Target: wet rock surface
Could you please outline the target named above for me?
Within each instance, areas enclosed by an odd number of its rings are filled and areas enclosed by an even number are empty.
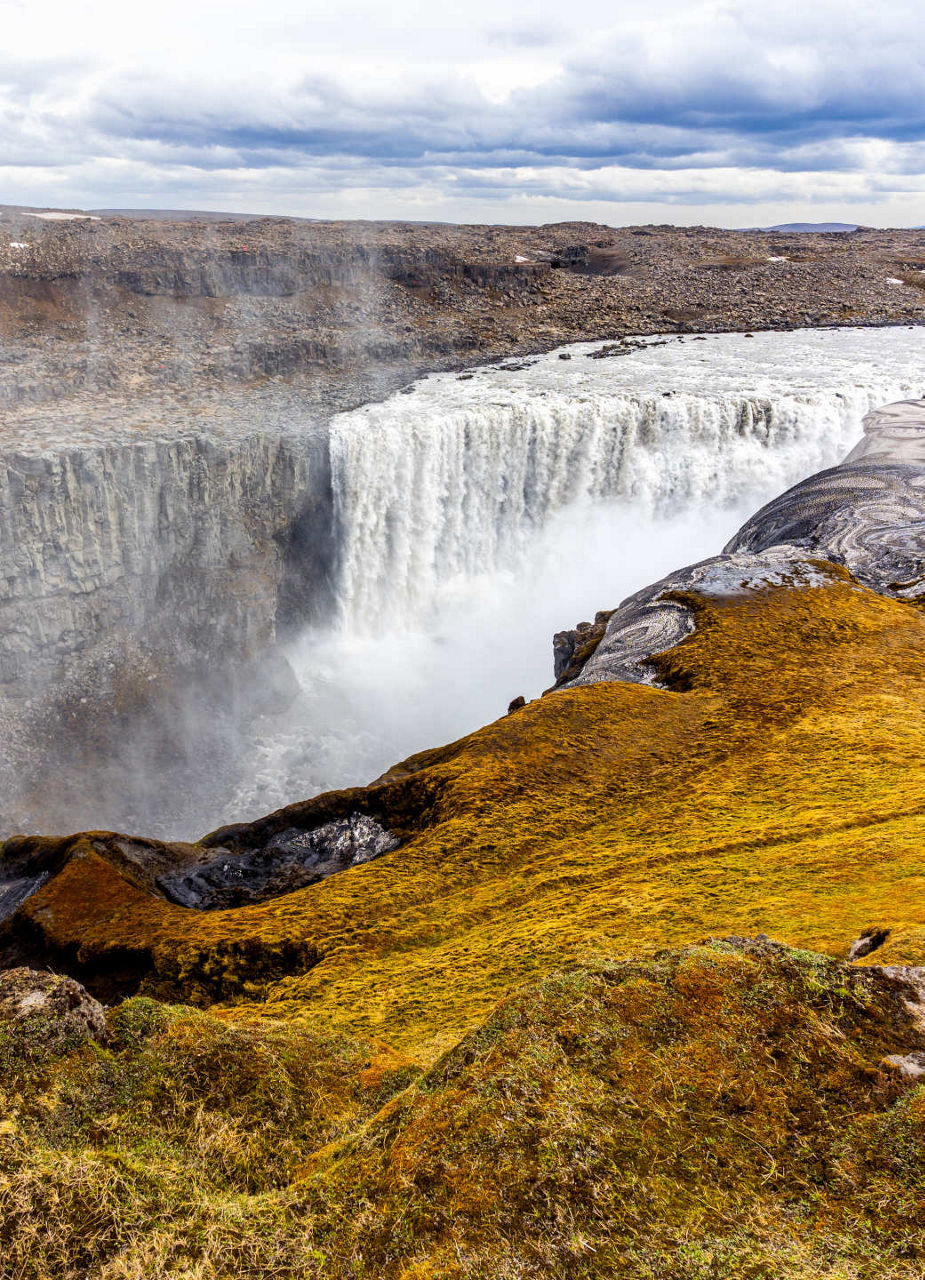
[[[0,877],[0,921],[7,919],[48,879],[47,872],[32,876],[16,876]]]
[[[610,614],[605,627],[580,624],[574,631],[558,633],[553,643],[558,687],[612,679],[658,684],[654,656],[676,645],[694,630],[695,597],[720,597],[754,592],[775,585],[820,586],[844,568],[860,583],[879,593],[910,600],[925,596],[925,399],[886,406],[865,416],[865,440],[838,466],[815,474],[767,504],[740,529],[719,556],[678,571],[628,598]]]
[[[217,910],[265,900],[312,884],[329,876],[370,861],[399,847],[399,839],[369,816],[354,812],[347,818],[332,821],[309,830],[288,827],[272,836],[262,848],[235,850],[219,847],[209,861],[185,874],[161,875],[155,879],[155,887],[174,903],[199,910]]]

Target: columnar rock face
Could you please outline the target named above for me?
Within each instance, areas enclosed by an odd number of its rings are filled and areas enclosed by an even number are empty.
[[[166,791],[172,822],[201,826],[195,815],[235,742],[234,719],[285,707],[298,687],[275,646],[282,629],[321,617],[329,603],[332,566],[332,509],[327,441],[307,423],[301,431],[132,437],[49,450],[21,448],[0,455],[0,812],[0,830],[35,829],[34,813],[51,812],[56,826],[78,811],[88,823],[104,790],[126,793],[126,818],[142,804],[149,777],[171,778]]]
[[[306,546],[324,550],[330,517],[326,452],[310,435],[292,439],[270,433],[236,440],[203,436],[122,443],[50,453],[6,454],[0,462],[0,694],[30,696],[47,680],[60,679],[76,657],[86,664],[91,654],[133,645],[175,658],[253,654],[273,641],[280,594],[286,583],[286,545],[294,527],[317,523],[319,534],[300,549],[299,570],[307,580],[315,569],[316,589],[321,588],[325,565],[307,563]]]

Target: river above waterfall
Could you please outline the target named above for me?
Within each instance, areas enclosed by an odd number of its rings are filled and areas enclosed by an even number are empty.
[[[714,554],[757,507],[803,477],[841,459],[858,439],[863,415],[872,407],[925,392],[925,342],[921,328],[718,335],[587,344],[456,374],[433,374],[383,400],[332,418],[327,432],[328,529],[312,528],[331,545],[327,615],[300,626],[289,616],[290,705],[281,710],[278,697],[253,701],[271,714],[208,707],[214,691],[191,697],[171,724],[170,749],[149,747],[150,722],[120,713],[118,750],[93,756],[70,748],[56,771],[68,786],[5,812],[1,826],[37,829],[119,828],[184,839],[331,788],[365,783],[405,756],[456,738],[503,714],[514,696],[536,697],[552,683],[552,636],[676,568]],[[202,449],[191,456],[198,483],[183,488],[175,478],[170,503],[148,494],[154,538],[164,537],[163,521],[198,519],[181,508],[195,496],[220,505],[229,530],[235,501],[252,509],[274,498],[248,489],[245,458],[229,468]],[[232,590],[239,548],[229,536],[223,590]],[[278,661],[252,672],[254,688],[279,682]],[[300,422],[286,416],[287,449],[298,455]],[[68,501],[79,483],[80,470],[68,474]],[[175,473],[187,464],[171,456]]]

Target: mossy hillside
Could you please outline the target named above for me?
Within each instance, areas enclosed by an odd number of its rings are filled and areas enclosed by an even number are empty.
[[[292,1025],[228,1026],[210,1014],[133,999],[113,1013],[111,1044],[23,1054],[1,1044],[0,1274],[4,1280],[223,1280],[227,1276],[399,1280],[624,1277],[628,1280],[919,1280],[924,1266],[925,1092],[881,1065],[884,1056],[925,1045],[903,1004],[903,991],[880,973],[774,945],[718,943],[663,952],[646,962],[603,957],[598,963],[556,971],[510,995],[423,1075],[382,1048]]]
[[[53,1020],[41,1017],[0,1027],[0,1277],[88,1276],[130,1242],[140,1245],[145,1262],[135,1258],[141,1275],[197,1274],[193,1259],[200,1250],[219,1249],[223,1267],[258,1265],[271,1275],[282,1211],[270,1194],[296,1177],[307,1156],[368,1119],[421,1070],[388,1046],[269,1024],[253,1029],[230,1026],[197,1010],[135,998],[110,1011],[107,1045],[64,1042]]]
[[[838,956],[865,927],[882,924],[907,941],[904,960],[925,960],[920,941],[925,923],[925,616],[913,606],[872,594],[831,566],[824,588],[775,587],[725,600],[691,598],[698,615],[696,633],[657,662],[670,691],[614,682],[557,691],[459,742],[400,765],[373,788],[346,793],[335,802],[376,813],[402,832],[403,844],[394,854],[261,906],[204,914],[176,908],[128,883],[90,841],[18,914],[14,931],[91,975],[125,968],[130,985],[160,996],[227,1003],[226,1017],[311,1018],[360,1036],[379,1036],[427,1062],[451,1045],[511,987],[604,947],[629,954],[714,933],[769,934]],[[292,808],[295,821],[306,820],[331,798]]]

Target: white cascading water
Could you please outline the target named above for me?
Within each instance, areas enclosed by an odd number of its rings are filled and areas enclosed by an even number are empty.
[[[535,696],[552,682],[551,635],[679,567],[715,553],[753,510],[799,479],[841,459],[859,435],[862,416],[873,406],[921,394],[925,385],[925,344],[921,328],[673,338],[615,358],[588,358],[604,344],[585,344],[502,368],[428,376],[407,392],[333,419],[331,457],[340,554],[337,624],[307,633],[290,654],[305,695],[285,720],[268,727],[251,758],[256,770],[235,800],[241,818],[322,789],[362,783],[411,752],[452,739],[498,716],[515,695]]]
[[[435,375],[383,403],[338,416],[332,425],[331,454],[340,551],[339,602],[342,626],[353,634],[431,617],[447,584],[513,566],[557,515],[571,506],[617,500],[645,520],[660,523],[692,507],[704,512],[758,505],[800,478],[839,459],[857,435],[861,418],[870,407],[918,388],[925,379],[925,356],[920,331],[894,330],[719,336],[651,345],[628,356],[590,359],[601,345],[571,348],[569,362],[552,353],[510,373],[494,366],[466,377]]]

